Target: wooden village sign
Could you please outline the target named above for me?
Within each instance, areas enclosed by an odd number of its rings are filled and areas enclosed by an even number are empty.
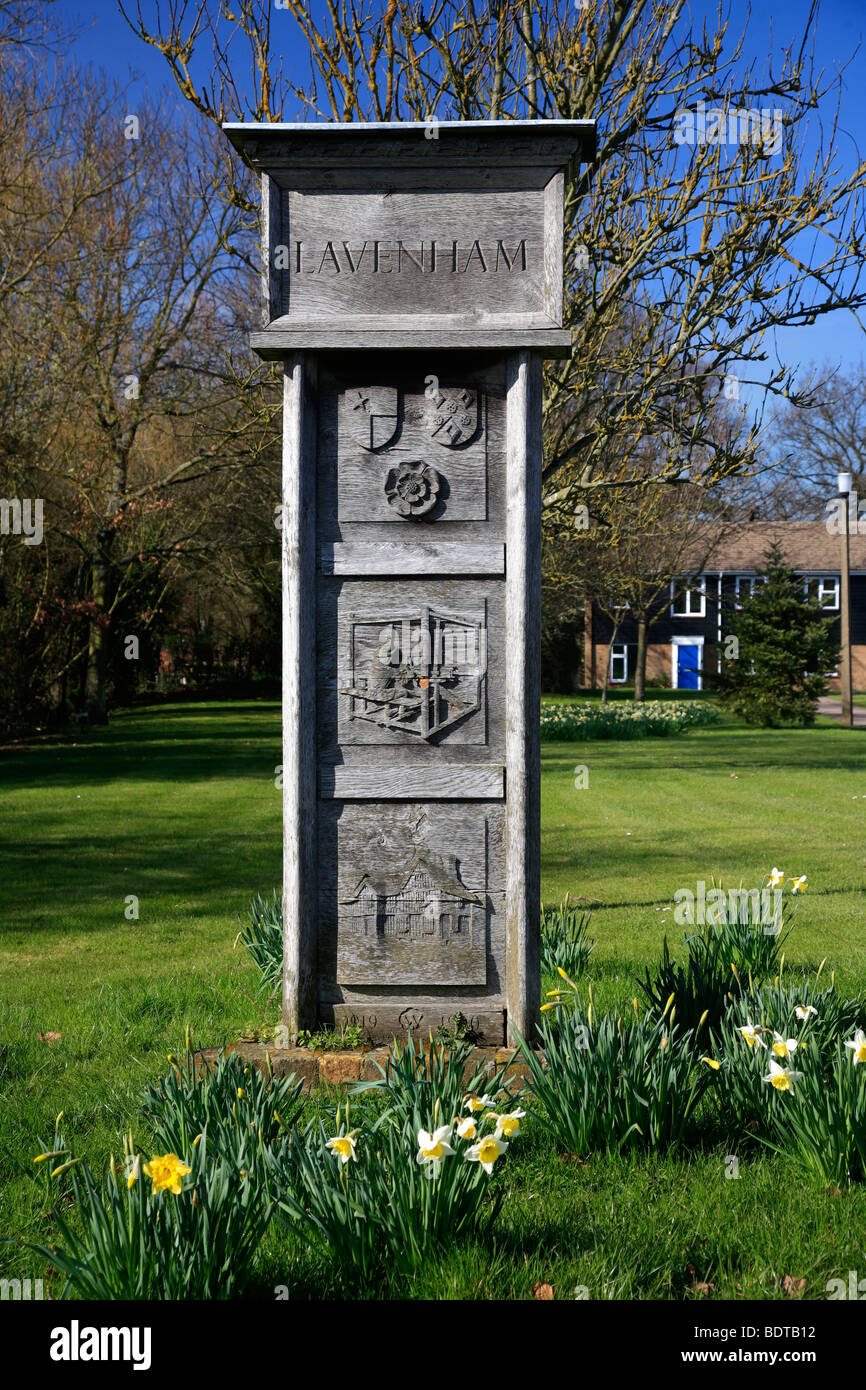
[[[483,1042],[506,1042],[507,1021],[530,1032],[539,1007],[539,742],[541,373],[543,358],[569,355],[572,341],[562,326],[563,201],[567,167],[594,156],[594,124],[587,121],[503,121],[429,124],[226,125],[226,135],[262,177],[264,322],[250,339],[258,354],[284,363],[282,543],[283,654],[284,1022],[291,1033],[318,1023],[357,1022],[376,1041],[413,1029],[425,1033],[462,1014]]]

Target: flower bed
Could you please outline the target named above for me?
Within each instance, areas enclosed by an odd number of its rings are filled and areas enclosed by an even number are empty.
[[[572,741],[594,738],[623,739],[679,734],[689,728],[713,724],[720,718],[718,711],[711,703],[698,701],[691,702],[655,701],[647,702],[617,701],[603,706],[595,701],[586,701],[577,704],[544,703],[541,710],[541,740],[546,741]]]

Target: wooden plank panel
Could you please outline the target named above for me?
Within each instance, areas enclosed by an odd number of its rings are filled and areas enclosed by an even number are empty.
[[[504,797],[504,766],[495,764],[448,764],[438,763],[434,765],[355,767],[343,765],[321,767],[319,771],[319,794],[322,799],[376,800],[383,799],[477,799],[498,800]]]
[[[284,372],[282,512],[281,516],[282,584],[283,883],[284,962],[283,981],[283,1021],[292,1034],[315,1023],[316,997],[316,915],[308,908],[316,899],[318,889],[316,826],[316,702],[315,665],[308,656],[315,647],[316,615],[315,590],[315,362],[300,353],[286,360]]]
[[[426,1039],[429,1033],[453,1025],[455,1013],[461,1012],[474,1032],[478,1043],[500,1045],[505,1043],[505,1014],[503,1009],[483,1009],[459,998],[450,1000],[408,1000],[401,1006],[373,998],[363,1003],[321,1003],[319,1007],[320,1021],[329,1026],[340,1027],[348,1023],[361,1027],[372,1041],[388,1043],[410,1031],[418,1038]]]
[[[528,1039],[534,1030],[540,1003],[540,746],[539,741],[540,671],[542,399],[542,361],[536,353],[522,352],[511,357],[508,367],[506,472],[508,571],[506,581],[506,622],[505,735],[508,790],[505,843],[506,885],[506,966],[508,1019]]]
[[[475,542],[468,543],[420,541],[410,543],[388,542],[354,542],[322,542],[319,548],[319,568],[323,574],[343,576],[466,575],[503,575],[505,570],[505,548],[502,544]]]

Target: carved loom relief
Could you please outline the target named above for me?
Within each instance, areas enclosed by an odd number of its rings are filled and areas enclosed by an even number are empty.
[[[486,626],[478,619],[439,613],[425,606],[413,613],[350,616],[351,682],[340,690],[349,700],[349,721],[367,721],[381,728],[428,740],[465,720],[481,708],[486,666]]]

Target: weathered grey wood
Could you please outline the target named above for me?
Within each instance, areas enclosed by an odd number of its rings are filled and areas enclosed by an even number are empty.
[[[409,1000],[403,1005],[383,1004],[372,998],[365,1003],[324,1003],[320,1005],[322,1022],[338,1028],[348,1024],[360,1027],[372,1042],[390,1043],[394,1038],[404,1038],[409,1031],[417,1038],[424,1041],[438,1029],[452,1027],[458,1011],[475,1033],[477,1043],[500,1045],[505,1043],[505,1013],[503,1009],[484,1009],[470,1001],[450,1001],[444,1008],[441,1000]]]
[[[330,354],[324,363],[319,399],[318,526],[320,539],[338,542],[415,541],[422,543],[458,542],[463,546],[504,542],[504,492],[500,472],[505,446],[505,380],[503,355],[427,352],[423,354]],[[445,482],[435,509],[415,520],[401,518],[388,504],[380,484],[390,454],[427,460]],[[431,437],[425,415],[428,408],[427,390],[437,381],[447,393],[463,385],[475,393],[480,401],[479,432],[469,443],[447,448]],[[373,410],[380,411],[382,394],[397,390],[399,421],[387,449],[372,452],[346,442],[347,408],[359,386],[368,389]],[[367,474],[366,489],[347,482]],[[359,376],[358,362],[363,362],[365,372]]]
[[[302,348],[325,351],[352,349],[361,351],[398,349],[430,353],[432,325],[393,320],[387,324],[381,315],[368,325],[352,323],[329,326],[320,322],[289,324],[284,319],[275,322],[269,329],[250,333],[250,347],[264,360],[281,360],[289,353]],[[571,357],[572,333],[557,327],[535,328],[516,322],[510,327],[466,327],[436,326],[435,347],[465,351],[484,349],[508,350],[520,342],[552,359]]]
[[[545,211],[545,234],[542,309],[554,324],[561,324],[563,311],[563,237],[564,173],[560,170],[549,181],[544,191]]]
[[[338,739],[342,746],[364,745],[407,746],[435,736],[440,747],[468,744],[485,745],[488,739],[490,704],[502,705],[501,683],[490,680],[489,667],[494,662],[501,665],[503,653],[492,646],[486,600],[487,592],[502,588],[490,579],[438,580],[370,578],[342,583],[339,602],[336,641],[336,663],[330,661],[330,632],[325,626],[320,650],[337,674]],[[458,663],[460,674],[455,688],[443,692],[443,702],[456,701],[448,726],[429,734],[421,729],[421,719],[396,720],[396,708],[377,710],[375,700],[365,700],[362,692],[381,642],[388,634],[393,654],[389,672],[396,677],[398,665],[412,659],[427,635],[430,655],[434,644],[430,635],[434,625],[445,635],[441,657],[446,666]]]
[[[226,132],[263,179],[266,327],[251,339],[261,356],[287,359],[285,388],[283,580],[284,630],[285,1018],[292,1032],[319,1020],[357,1022],[376,1039],[448,1026],[459,1010],[484,1041],[504,1042],[506,1010],[516,1029],[531,1035],[539,1002],[539,743],[541,368],[543,358],[570,354],[570,334],[562,328],[562,216],[566,165],[595,151],[592,122],[510,122],[234,127]]]
[[[505,569],[505,549],[503,544],[416,541],[412,543],[322,542],[319,548],[319,566],[322,573],[338,576],[433,575],[502,575]]]
[[[310,907],[317,895],[315,730],[316,724],[315,663],[311,658],[315,643],[315,360],[299,353],[285,362],[283,412],[283,463],[281,531],[282,551],[282,638],[283,792],[283,902],[284,948],[283,1021],[293,1036],[302,1027],[314,1026],[316,1014],[316,918]]]
[[[261,245],[262,267],[262,323],[266,326],[285,312],[283,301],[283,276],[277,268],[271,248],[282,243],[283,237],[281,221],[281,190],[269,174],[262,172],[261,177]]]
[[[504,796],[504,766],[490,763],[444,763],[439,761],[431,766],[386,766],[379,761],[374,767],[345,765],[319,766],[319,796],[325,799],[380,800],[383,796],[407,800],[425,798],[433,800],[498,799]]]
[[[318,193],[289,193],[289,243],[290,317],[304,322],[387,313],[411,315],[413,319],[431,314],[457,327],[467,316],[494,326],[500,313],[529,327],[557,326],[544,311],[545,229],[545,195],[534,189],[501,192],[464,190],[445,200],[440,192],[411,189],[404,192]]]
[[[505,688],[507,795],[506,828],[506,987],[508,1020],[526,1038],[533,1032],[540,1002],[540,755],[539,732],[540,684],[542,369],[540,356],[528,351],[511,356],[508,368],[506,471],[508,496],[506,546],[507,550],[506,605],[507,643]]]
[[[405,985],[444,986],[486,985],[486,947],[483,935],[479,941],[470,943],[442,942],[387,942],[387,954],[382,953],[380,943],[363,938],[357,940],[341,938],[338,947],[336,976],[338,983],[349,981],[354,985],[373,984],[398,989]]]

